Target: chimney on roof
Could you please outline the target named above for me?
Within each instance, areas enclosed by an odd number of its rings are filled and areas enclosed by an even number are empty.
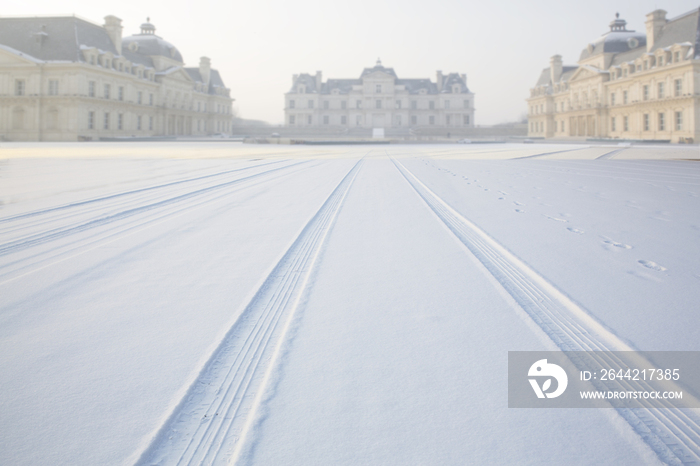
[[[440,92],[442,91],[443,81],[443,77],[441,69],[436,72],[437,89],[439,93]]]
[[[208,86],[210,82],[211,70],[211,63],[210,58],[204,56],[200,58],[199,70],[203,83]]]
[[[317,92],[320,92],[322,84],[322,73],[321,71],[317,71],[315,76],[316,82],[316,86]]]
[[[559,81],[561,77],[563,71],[562,56],[557,54],[550,58],[550,78],[553,85]]]
[[[666,11],[659,9],[647,14],[646,31],[647,39],[646,37],[647,52],[651,51],[660,34],[661,30],[666,23]]]
[[[104,18],[105,22],[104,26],[117,51],[118,55],[122,55],[122,30],[123,28],[121,24],[122,20],[114,15],[109,15]]]

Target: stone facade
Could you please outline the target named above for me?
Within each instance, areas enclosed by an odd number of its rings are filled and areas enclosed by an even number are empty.
[[[209,57],[202,57],[198,68],[186,68],[178,49],[155,34],[155,27],[149,22],[142,24],[140,34],[122,37],[121,19],[108,15],[103,26],[73,16],[42,18],[0,18],[0,139],[14,141],[58,141],[97,140],[104,138],[171,136],[182,135],[203,135],[229,132],[232,122],[232,99],[218,72],[211,68]]]
[[[426,79],[399,79],[392,68],[385,68],[379,60],[373,68],[365,68],[359,79],[329,79],[324,82],[320,70],[316,75],[302,74],[293,76],[291,89],[285,94],[285,126],[290,127],[324,127],[367,128],[474,127],[474,94],[468,89],[466,74],[451,73],[444,75],[438,70],[436,82]]]
[[[561,55],[551,57],[549,68],[544,69],[527,102],[529,107],[528,134],[533,137],[560,138],[611,138],[687,142],[700,140],[700,8],[675,18],[666,20],[666,11],[658,10],[648,14],[645,33],[627,30],[625,21],[618,17],[610,23],[610,30],[584,49],[576,66],[563,66]]]

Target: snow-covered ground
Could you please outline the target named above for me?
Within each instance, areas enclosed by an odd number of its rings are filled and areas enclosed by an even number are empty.
[[[640,147],[548,144],[329,146],[251,146],[228,143],[109,144],[3,144],[0,148],[0,464],[253,464],[257,465],[456,464],[647,464],[700,461],[698,413],[657,410],[638,414],[607,409],[508,409],[507,351],[585,348],[700,351],[700,152],[696,146]]]

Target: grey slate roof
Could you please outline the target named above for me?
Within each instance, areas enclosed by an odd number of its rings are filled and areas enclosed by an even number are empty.
[[[460,93],[470,92],[461,76],[457,73],[449,73],[443,77],[442,89],[443,87],[442,93],[452,93],[454,85],[460,85]]]
[[[387,68],[380,65],[371,68],[365,68],[362,73],[360,78],[354,79],[329,79],[321,85],[320,89],[316,89],[316,76],[305,73],[299,75],[293,84],[289,92],[295,93],[300,85],[305,86],[305,92],[310,93],[331,94],[336,88],[340,94],[349,94],[353,85],[362,85],[363,77],[375,71],[382,71],[394,77],[394,83],[397,85],[403,85],[410,94],[417,94],[424,90],[428,94],[438,94],[438,89],[437,84],[428,79],[399,79],[392,68]],[[470,91],[458,73],[451,73],[443,77],[443,93],[451,93],[453,84],[460,84],[461,93],[466,93]]]
[[[589,52],[586,48],[581,54],[581,60],[600,53],[613,53],[610,67],[618,66],[624,63],[630,62],[647,53],[646,44],[646,34],[627,31],[612,31],[602,35],[593,44],[593,51]],[[680,43],[689,43],[693,45],[696,59],[700,59],[700,8],[696,8],[677,17],[669,19],[662,28],[650,52],[665,48]],[[535,87],[546,86],[550,84],[550,72],[548,67],[541,72]],[[631,36],[639,40],[636,48],[630,49],[628,40]],[[561,80],[564,81],[568,80],[572,72],[567,75],[567,68],[575,70],[577,67],[565,67]]]
[[[80,46],[96,47],[101,50],[117,54],[116,48],[103,27],[73,16],[74,17],[37,17],[15,18],[0,18],[0,44],[6,45],[26,54],[44,61],[55,61],[84,62]],[[39,40],[44,33],[44,38]]]
[[[210,80],[207,92],[210,94],[215,94],[215,88],[225,88],[225,86],[218,70],[211,69],[210,74]],[[190,67],[192,68],[183,68],[185,72],[189,75],[192,80],[196,82],[203,83],[204,81],[200,73],[199,68]]]
[[[632,31],[613,31],[604,34],[593,42],[591,44],[594,50],[590,51],[588,47],[584,49],[581,53],[579,60],[583,60],[590,57],[604,53],[620,53],[628,51],[632,49],[630,39],[636,39],[637,43],[637,48],[641,46],[646,47],[646,36],[644,33]]]
[[[679,16],[671,19],[664,25],[651,51],[654,51],[660,48],[665,48],[677,43],[690,42],[695,48],[695,58],[700,58],[700,7]]]
[[[154,34],[136,34],[138,35],[127,36],[122,38],[122,50],[127,53],[136,54],[147,57],[150,56],[163,56],[177,61],[183,64],[183,59],[178,49],[174,46],[160,37]],[[135,53],[130,51],[129,44],[136,42],[138,44],[138,48]]]
[[[543,69],[539,77],[535,87],[549,86],[557,83],[551,83],[551,76],[550,67],[548,67]],[[571,66],[567,65],[562,67],[562,74],[558,82],[559,83],[568,81],[573,74],[579,67],[577,66]]]

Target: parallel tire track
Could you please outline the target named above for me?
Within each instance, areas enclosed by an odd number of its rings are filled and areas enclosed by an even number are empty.
[[[179,194],[146,204],[129,207],[117,212],[98,216],[88,220],[58,227],[38,233],[29,235],[0,244],[0,257],[4,255],[17,252],[34,246],[52,241],[84,231],[126,219],[142,213],[163,208],[172,205],[191,200],[231,186],[236,184],[301,164],[306,162],[298,162],[293,164],[273,168],[257,173]]]
[[[362,164],[361,159],[348,173],[309,222],[273,270],[219,346],[170,418],[161,428],[153,442],[137,461],[138,465],[179,465],[222,464],[227,461],[235,462],[240,454],[284,342],[288,328],[293,318],[325,240],[345,198]]]
[[[237,172],[283,162],[282,160],[247,166],[238,168],[169,182],[121,192],[99,197],[46,208],[0,218],[0,223],[15,222],[21,219],[40,216],[60,211],[71,209],[78,207],[82,208],[87,205],[96,204],[129,196],[136,195],[141,199],[143,194],[148,192],[161,190],[164,188],[174,187],[193,182],[221,176]]]
[[[584,358],[608,358],[604,352],[599,356],[589,351],[631,351],[632,349],[573,302],[563,293],[474,224],[461,215],[424,184],[398,161],[391,159],[401,174],[434,213],[466,248],[479,260],[490,273],[561,350],[569,352],[569,357],[577,367],[588,369],[590,362]],[[694,409],[651,409],[651,404],[639,403],[640,408],[616,408],[618,412],[652,449],[663,462],[675,465],[700,464],[700,419]],[[626,365],[625,361],[607,359],[606,363],[622,367]]]

